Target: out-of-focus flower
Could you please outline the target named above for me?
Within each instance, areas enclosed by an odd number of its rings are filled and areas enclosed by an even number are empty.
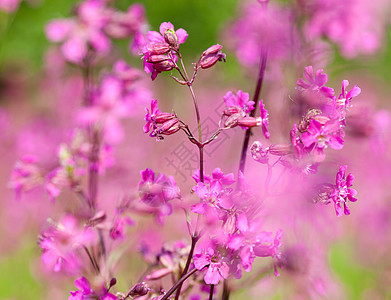
[[[21,160],[16,163],[12,171],[10,180],[8,184],[9,187],[15,190],[16,196],[18,200],[22,191],[28,191],[43,184],[44,180],[43,175],[38,167],[36,163],[37,162],[37,158],[33,156],[26,155],[21,158]]]
[[[0,0],[0,10],[5,12],[7,13],[11,13],[17,10],[21,1],[22,0]]]
[[[354,180],[354,177],[352,173],[350,173],[346,176],[347,165],[340,166],[339,171],[336,176],[336,184],[334,189],[330,196],[334,202],[334,204],[337,216],[340,217],[344,214],[349,216],[350,211],[347,205],[347,201],[355,202],[358,200],[353,196],[356,196],[357,192],[355,189],[351,188]]]
[[[302,92],[308,91],[309,92],[319,92],[326,97],[330,98],[334,96],[334,91],[332,88],[325,86],[328,79],[327,74],[323,73],[323,69],[320,69],[315,72],[315,74],[312,66],[304,67],[303,78],[298,78],[297,85],[296,89]]]
[[[311,1],[304,0],[303,5],[307,7],[307,11],[309,18],[304,28],[306,35],[309,39],[316,39],[325,36],[338,45],[343,56],[351,58],[361,54],[371,54],[380,48],[381,41],[385,33],[385,25],[388,21],[388,12],[390,8],[390,3],[386,0],[380,0],[369,2],[365,0],[348,0],[342,3],[337,0],[329,0],[325,1],[321,0]],[[359,24],[355,20],[360,20]]]
[[[282,230],[280,229],[279,229],[276,234],[274,240],[272,236],[273,234],[270,232],[264,232],[264,235],[261,239],[260,237],[261,243],[255,246],[254,248],[254,252],[256,256],[265,257],[270,256],[275,259],[274,268],[274,270],[275,276],[279,276],[279,274],[277,266],[279,257],[280,258],[281,254],[280,249],[282,245],[281,241],[283,234]]]
[[[79,64],[87,57],[89,46],[97,53],[103,55],[108,53],[111,47],[111,41],[104,32],[104,28],[110,20],[110,13],[107,9],[103,0],[86,0],[80,4],[77,10],[77,15],[75,18],[65,19],[59,19],[51,21],[47,24],[45,30],[47,38],[52,42],[63,42],[61,49],[64,56],[68,61]]]
[[[117,300],[117,297],[109,292],[107,288],[103,285],[97,290],[94,291],[91,286],[90,282],[84,277],[80,277],[75,281],[75,285],[78,290],[79,291],[71,291],[71,296],[69,296],[68,300],[88,300],[92,299],[101,300]]]
[[[87,227],[82,229],[78,227],[78,223],[75,217],[69,214],[63,217],[59,223],[53,224],[46,230],[41,233],[39,244],[43,251],[42,256],[42,261],[47,268],[56,272],[63,270],[68,273],[74,274],[79,272],[82,266],[81,252],[84,247],[94,244],[97,239],[96,233],[92,229]]]
[[[160,174],[155,177],[155,172],[148,168],[140,172],[143,179],[139,183],[139,190],[142,203],[143,203],[149,207],[151,213],[155,215],[158,222],[160,223],[164,223],[166,217],[172,213],[172,207],[169,201],[180,198],[180,191],[173,177],[171,176],[167,176],[164,174]]]

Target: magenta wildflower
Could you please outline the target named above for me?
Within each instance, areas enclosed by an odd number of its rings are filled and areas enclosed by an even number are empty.
[[[333,100],[333,113],[335,117],[342,121],[343,125],[345,125],[345,120],[346,114],[348,110],[352,105],[351,102],[353,98],[357,96],[361,93],[361,89],[356,85],[352,86],[354,87],[349,91],[347,91],[347,86],[349,85],[349,81],[347,80],[343,80],[342,83],[342,90],[338,98],[334,97]]]
[[[270,134],[267,129],[269,125],[268,113],[263,103],[263,100],[261,100],[259,104],[260,106],[260,117],[262,128],[263,134],[266,139],[268,139],[270,138]]]
[[[181,197],[179,188],[176,183],[173,177],[162,174],[155,176],[155,172],[151,169],[148,168],[140,172],[143,179],[139,183],[139,190],[142,203],[143,203],[149,207],[149,212],[155,215],[158,222],[160,223],[164,223],[166,217],[172,213],[172,205],[168,202],[175,199],[179,199]]]
[[[177,56],[175,54],[179,49],[179,45],[185,42],[188,35],[186,31],[181,28],[175,31],[174,26],[169,22],[163,22],[160,26],[160,33],[155,31],[149,31],[146,36],[146,40],[143,41],[144,44],[142,50],[144,57],[144,69],[146,73],[150,74],[153,81],[160,72],[172,70],[176,65]]]
[[[75,285],[78,290],[79,291],[71,291],[71,296],[69,296],[68,300],[88,300],[92,299],[101,300],[117,300],[117,297],[109,292],[107,288],[103,285],[101,287],[98,291],[94,291],[91,287],[91,285],[89,281],[84,277],[81,277],[75,281]]]
[[[22,191],[28,191],[34,188],[39,186],[43,183],[44,179],[42,174],[36,163],[37,159],[35,156],[25,155],[16,163],[12,171],[10,180],[8,184],[10,188],[14,189],[16,194],[16,198],[19,199]]]
[[[61,49],[64,56],[68,61],[79,64],[87,55],[89,47],[99,54],[103,55],[108,53],[111,47],[111,41],[104,32],[105,25],[109,22],[110,13],[105,6],[105,2],[102,0],[86,0],[77,8],[77,17],[69,19],[59,19],[51,21],[47,24],[45,30],[47,38],[53,42],[63,42]]]
[[[228,277],[230,268],[226,261],[225,256],[218,252],[213,246],[209,245],[207,248],[203,249],[202,253],[194,255],[194,267],[201,271],[204,267],[209,266],[204,276],[205,284],[213,284],[215,285],[219,283],[221,279],[227,279]]]
[[[324,150],[329,146],[334,149],[339,150],[343,148],[343,143],[341,130],[339,121],[335,120],[330,120],[323,125],[319,122],[313,119],[310,124],[307,131],[302,134],[301,138],[303,145],[307,148],[313,149],[314,159],[316,162],[320,162],[325,159],[325,155]]]
[[[198,63],[197,62],[196,68],[202,67],[200,68],[205,69],[206,69],[211,67],[219,61],[226,61],[226,55],[221,51],[222,47],[221,45],[217,44],[210,47],[206,50],[203,53]]]
[[[281,241],[283,234],[282,230],[280,229],[279,229],[276,234],[274,239],[272,238],[273,234],[270,232],[263,232],[260,243],[254,247],[254,251],[255,255],[261,257],[265,257],[270,256],[275,259],[274,268],[274,272],[275,276],[279,276],[280,275],[277,268],[278,260],[281,256],[280,249],[282,245]]]
[[[303,74],[304,80],[303,78],[299,78],[296,84],[298,85],[297,89],[300,91],[319,92],[326,97],[332,98],[334,94],[334,90],[332,88],[325,86],[328,79],[326,74],[323,73],[323,68],[316,71],[315,76],[312,65],[307,67],[305,67]]]
[[[242,112],[245,114],[249,113],[250,111],[254,109],[254,101],[249,101],[249,94],[241,91],[239,89],[235,96],[231,91],[227,92],[225,96],[224,97],[224,101],[227,107],[224,113],[226,116],[230,116],[234,114]]]
[[[56,272],[63,270],[69,273],[77,273],[81,267],[80,251],[86,246],[94,244],[97,236],[93,230],[87,227],[83,229],[79,228],[78,223],[74,216],[70,215],[65,215],[58,224],[53,224],[46,230],[42,232],[39,243],[41,248],[43,249],[42,257],[42,261],[46,267]]]
[[[147,114],[146,112],[145,119],[146,123],[143,128],[145,133],[151,131],[150,136],[155,137],[159,140],[163,139],[162,135],[170,135],[180,130],[182,126],[179,120],[175,114],[167,113],[162,113],[157,107],[157,100],[151,100],[151,108],[150,112],[146,107]]]
[[[121,239],[123,239],[125,235],[125,225],[129,226],[133,226],[134,224],[133,220],[131,218],[124,216],[117,216],[114,221],[112,226],[110,229],[109,233],[110,237],[114,240]]]
[[[6,13],[11,13],[17,10],[20,4],[21,0],[0,0],[0,10]]]
[[[351,188],[354,180],[354,177],[352,173],[350,173],[346,176],[347,165],[340,166],[339,171],[336,176],[336,184],[332,193],[331,197],[334,202],[334,204],[337,216],[340,217],[344,214],[349,216],[350,211],[347,205],[347,201],[355,202],[358,200],[353,196],[356,196],[357,192],[355,189]]]

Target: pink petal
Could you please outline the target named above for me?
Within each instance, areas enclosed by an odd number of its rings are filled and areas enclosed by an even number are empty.
[[[176,31],[176,34],[178,38],[180,44],[184,43],[186,40],[188,36],[188,34],[184,29],[180,28]]]
[[[45,33],[48,39],[52,42],[60,42],[65,40],[70,33],[74,24],[72,21],[65,19],[60,19],[58,20],[54,20],[49,22],[45,27]]]

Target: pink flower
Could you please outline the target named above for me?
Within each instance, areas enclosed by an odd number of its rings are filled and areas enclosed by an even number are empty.
[[[181,28],[175,31],[174,27],[170,22],[165,22],[160,25],[160,33],[153,31],[149,31],[146,36],[146,40],[139,39],[143,45],[142,50],[144,57],[144,69],[146,73],[151,74],[152,81],[156,78],[158,74],[164,71],[172,70],[176,65],[177,56],[176,56],[175,52],[179,51],[179,45],[185,42],[188,35],[186,31]]]
[[[41,248],[43,249],[42,257],[42,261],[46,267],[56,272],[63,270],[69,273],[78,273],[82,264],[81,261],[79,250],[82,250],[84,246],[88,246],[93,244],[97,241],[95,232],[90,228],[87,227],[82,229],[79,228],[78,223],[74,216],[68,214],[62,218],[60,222],[56,224],[52,224],[48,229],[42,232],[39,243]]]
[[[299,86],[295,88],[300,91],[319,92],[325,97],[332,98],[334,94],[334,90],[332,88],[325,86],[328,79],[327,74],[323,74],[323,68],[316,71],[315,76],[312,65],[307,67],[305,67],[303,74],[304,79],[300,77],[297,82],[297,86]]]
[[[317,162],[322,162],[325,158],[324,150],[329,146],[334,149],[338,150],[342,149],[343,145],[342,135],[339,121],[335,120],[330,120],[323,125],[319,122],[313,119],[310,124],[306,132],[302,133],[301,140],[306,148],[313,149],[314,159]]]
[[[109,12],[105,6],[104,0],[86,0],[77,8],[77,17],[69,19],[59,19],[51,21],[46,25],[45,32],[48,39],[53,42],[63,42],[61,49],[64,56],[68,61],[78,64],[87,56],[89,46],[91,48],[99,54],[104,55],[108,53],[111,47],[111,42],[104,32],[104,27],[109,20]]]
[[[260,117],[259,117],[262,127],[262,131],[265,138],[268,139],[270,138],[270,134],[268,131],[269,121],[268,117],[269,115],[263,103],[263,100],[261,100],[259,104],[260,106]]]
[[[339,171],[336,176],[336,184],[332,193],[331,192],[331,197],[334,202],[334,204],[337,216],[340,217],[344,214],[349,216],[350,211],[347,205],[347,201],[355,202],[358,200],[353,196],[356,196],[357,192],[355,189],[351,188],[354,180],[354,177],[352,173],[349,173],[345,178],[347,167],[348,166],[344,165],[340,167]]]
[[[155,177],[155,172],[151,169],[148,168],[140,172],[143,179],[139,183],[139,190],[142,203],[143,203],[149,207],[149,212],[155,215],[159,223],[163,224],[165,220],[166,216],[170,215],[173,209],[169,201],[181,198],[180,191],[173,177],[171,176],[167,176],[164,174],[160,174]]]
[[[5,12],[7,13],[11,13],[17,10],[21,1],[22,0],[0,0],[0,10]]]
[[[182,126],[175,114],[169,113],[162,113],[157,107],[157,100],[151,100],[151,108],[150,112],[147,107],[146,110],[147,112],[144,119],[148,122],[143,127],[145,133],[151,131],[150,136],[155,137],[159,140],[163,139],[162,135],[170,135],[180,130]]]
[[[195,254],[193,258],[195,267],[199,270],[202,270],[204,267],[209,266],[204,276],[204,280],[206,284],[213,284],[215,285],[219,283],[221,279],[227,279],[229,274],[229,266],[226,261],[225,257],[216,251],[213,246],[209,246],[203,250],[201,254]]]
[[[117,300],[117,297],[109,292],[107,288],[103,285],[97,290],[99,291],[94,291],[92,290],[90,282],[84,277],[80,277],[75,281],[75,285],[78,289],[78,291],[71,291],[71,296],[69,296],[68,300],[88,300],[92,299],[101,300]]]
[[[224,101],[227,107],[225,111],[224,112],[225,115],[230,116],[234,114],[242,112],[246,114],[253,110],[254,108],[254,101],[249,101],[249,94],[241,91],[239,89],[235,96],[231,91],[227,92],[225,96],[224,97]]]
[[[21,158],[21,160],[16,163],[11,173],[11,177],[8,184],[9,187],[15,190],[16,198],[19,199],[22,191],[28,191],[33,189],[41,185],[45,181],[42,174],[36,163],[38,159],[34,156],[26,155]]]
[[[280,249],[282,245],[281,241],[283,234],[282,230],[280,229],[279,229],[276,234],[274,240],[272,236],[273,234],[270,232],[263,232],[262,236],[257,237],[260,239],[260,243],[254,247],[254,252],[256,256],[265,257],[270,256],[275,259],[274,268],[275,277],[280,275],[277,268],[277,265],[279,257],[281,256]]]
[[[351,102],[353,98],[357,96],[361,93],[361,89],[356,85],[354,85],[352,89],[349,91],[346,90],[348,85],[349,85],[349,81],[347,80],[343,80],[342,83],[342,91],[338,97],[339,98],[333,97],[333,117],[338,118],[345,126],[345,120],[346,114],[348,110],[352,105]]]

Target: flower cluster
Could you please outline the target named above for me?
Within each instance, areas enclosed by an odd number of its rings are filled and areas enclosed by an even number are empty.
[[[269,122],[268,117],[268,113],[263,103],[263,100],[260,101],[260,116],[256,118],[248,115],[254,108],[255,101],[249,101],[249,94],[239,90],[235,96],[231,91],[227,92],[224,97],[224,101],[226,105],[226,109],[224,110],[223,114],[226,118],[224,123],[224,127],[228,128],[232,128],[236,126],[240,126],[243,128],[248,128],[261,126],[264,135],[267,140],[270,136],[268,129]]]
[[[297,156],[302,157],[311,153],[313,156],[313,161],[317,163],[322,162],[325,158],[325,149],[329,147],[338,150],[343,148],[343,139],[345,135],[343,128],[346,126],[346,114],[351,104],[352,98],[358,96],[361,91],[359,87],[355,85],[348,93],[346,90],[348,83],[347,79],[342,82],[342,91],[338,98],[334,95],[334,90],[326,86],[327,76],[321,69],[316,71],[315,76],[311,66],[305,68],[303,76],[307,81],[300,78],[297,83],[299,93],[308,93],[321,95],[325,97],[325,102],[321,103],[320,109],[316,108],[308,110],[302,121],[297,125],[295,124],[291,132],[291,142]]]

